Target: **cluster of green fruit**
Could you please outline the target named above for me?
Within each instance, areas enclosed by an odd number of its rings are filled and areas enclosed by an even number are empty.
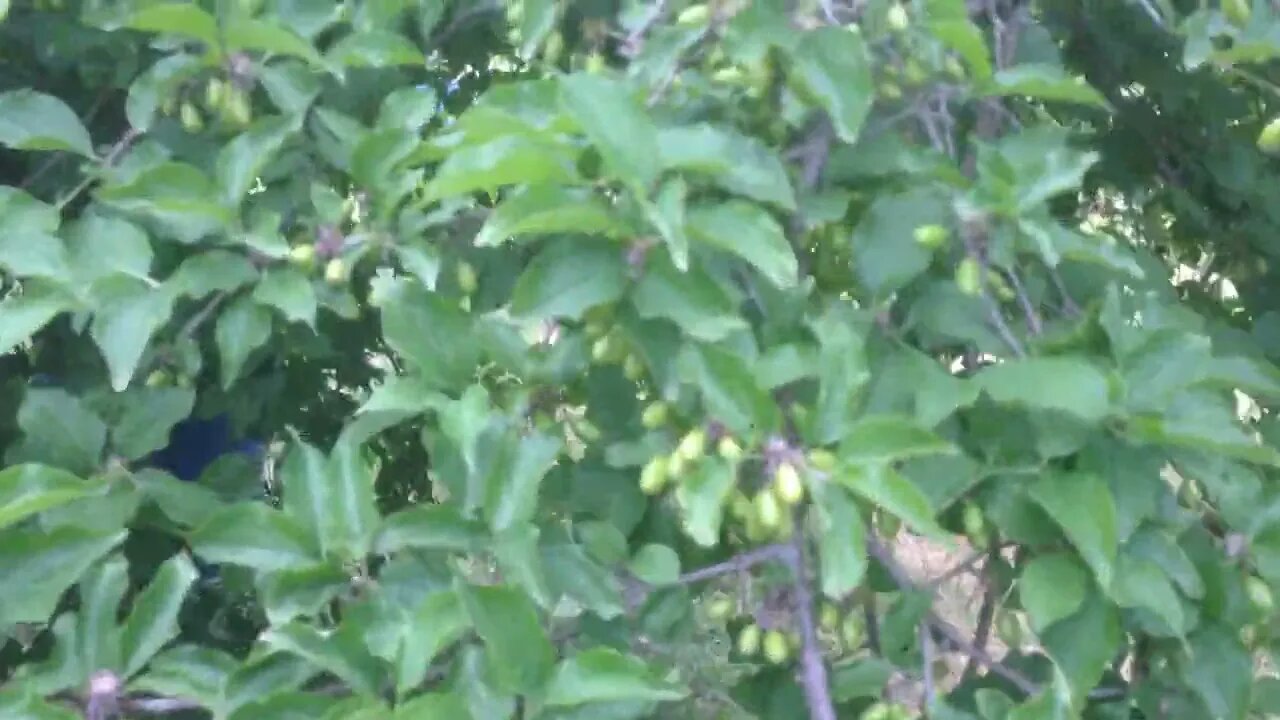
[[[774,612],[761,613],[768,619],[767,627],[756,619],[755,614],[740,612],[739,604],[733,595],[722,590],[716,590],[704,602],[706,616],[711,622],[725,625],[734,638],[733,652],[740,659],[748,661],[760,656],[770,664],[782,664],[790,660],[801,645],[801,637],[798,631],[784,628],[790,624],[790,617],[784,613]],[[844,613],[834,604],[827,602],[820,607],[818,615],[817,637],[825,655],[833,658],[842,657],[862,649],[866,639],[864,618],[857,612]]]
[[[315,243],[308,241],[303,241],[293,245],[288,254],[289,262],[300,270],[309,274],[317,268],[319,259]],[[323,273],[324,280],[335,287],[343,285],[349,280],[349,269],[344,259],[338,255],[328,259],[325,263]]]
[[[885,25],[895,39],[902,61],[881,63],[876,81],[877,93],[882,99],[893,102],[903,98],[905,88],[910,89],[922,87],[937,76],[942,75],[954,81],[963,81],[966,76],[965,69],[957,57],[932,43],[931,39],[907,32],[911,26],[910,11],[901,3],[894,3],[887,8],[885,15]]]
[[[913,713],[907,707],[900,704],[893,703],[877,702],[866,709],[860,716],[860,720],[909,720],[913,717]]]
[[[647,368],[644,361],[635,351],[627,340],[611,323],[607,316],[607,309],[589,313],[584,328],[585,335],[592,340],[590,352],[592,362],[603,365],[621,364],[624,376],[635,383],[640,381],[647,375]]]
[[[248,92],[240,87],[238,83],[215,76],[206,80],[201,98],[195,99],[196,92],[190,87],[182,88],[176,95],[166,98],[159,109],[166,117],[177,113],[184,131],[195,134],[202,131],[206,124],[205,112],[217,118],[225,125],[232,128],[240,128],[248,125],[252,120],[252,110]],[[199,108],[202,103],[204,112]]]

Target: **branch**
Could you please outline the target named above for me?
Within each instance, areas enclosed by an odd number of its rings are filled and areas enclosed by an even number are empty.
[[[933,651],[932,640],[928,622],[921,622],[918,628],[918,635],[922,653],[922,665],[923,695],[921,705],[922,717],[927,717],[935,696],[935,682],[933,672]]]
[[[141,131],[131,127],[112,145],[101,161],[101,167],[105,169],[111,168],[130,147],[135,140],[142,135]],[[62,199],[57,202],[56,206],[59,211],[63,209],[94,183],[99,178],[93,175],[85,178]]]
[[[994,659],[983,649],[971,642],[956,628],[938,616],[931,608],[924,619],[937,632],[945,638],[955,649],[971,658],[975,659],[993,673],[1006,679],[1027,696],[1034,696],[1041,690],[1037,684],[1021,672]],[[908,574],[897,562],[888,548],[873,535],[868,535],[866,542],[868,553],[884,566],[899,587],[905,590],[919,590]]]
[[[1025,288],[1018,275],[1014,270],[1010,270],[1008,274],[1020,305],[1024,313],[1029,331],[1032,335],[1040,335],[1043,331],[1043,324]]]
[[[801,682],[805,694],[811,720],[836,720],[837,716],[831,695],[827,673],[816,632],[813,614],[813,599],[810,587],[806,561],[805,534],[801,531],[803,518],[798,516],[788,559],[792,569],[795,598],[795,609],[800,628],[802,642],[801,655]]]
[[[992,628],[996,601],[994,585],[984,572],[983,581],[983,599],[979,611],[974,636],[975,647],[985,652]],[[961,676],[962,680],[971,677],[977,670],[977,661],[971,656]]]
[[[772,561],[779,560],[789,561],[792,550],[790,545],[782,543],[777,543],[757,548],[737,555],[728,560],[685,573],[678,578],[677,584],[687,585],[730,574],[746,572],[757,565]]]

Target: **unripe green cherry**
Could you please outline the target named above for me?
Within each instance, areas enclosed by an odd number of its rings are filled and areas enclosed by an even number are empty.
[[[886,21],[889,28],[895,32],[904,32],[909,26],[910,22],[910,18],[906,8],[899,2],[895,2],[888,10],[886,17]]]
[[[819,623],[822,628],[827,631],[832,632],[838,628],[840,620],[838,607],[828,602],[822,604],[819,614]]]
[[[466,295],[470,295],[474,293],[478,286],[478,278],[474,267],[464,260],[459,262],[456,269],[456,279],[460,290]]]
[[[648,495],[655,495],[661,492],[665,486],[670,476],[670,464],[666,456],[655,456],[642,469],[639,481],[639,486],[642,492]]]
[[[742,458],[743,452],[741,447],[734,438],[726,435],[720,439],[717,445],[717,452],[722,458],[731,462],[735,462]]]
[[[835,469],[838,461],[834,453],[824,449],[816,448],[808,452],[807,459],[810,466],[814,469],[823,472],[830,472]]]
[[[976,260],[971,257],[966,257],[959,263],[955,272],[955,282],[962,293],[975,297],[981,293],[981,275],[980,268]]]
[[[1229,22],[1237,27],[1242,28],[1247,25],[1252,15],[1252,8],[1250,4],[1250,0],[1222,0],[1221,7],[1224,16]]]
[[[691,463],[704,457],[706,445],[706,432],[700,428],[695,428],[687,433],[680,442],[675,452]]]
[[[742,655],[747,657],[754,656],[760,649],[762,631],[758,624],[751,623],[742,628],[738,636],[736,645],[738,652]]]
[[[1262,151],[1269,154],[1275,154],[1280,153],[1280,117],[1276,117],[1269,122],[1262,130],[1259,135],[1257,141],[1257,147]]]
[[[844,643],[846,648],[850,650],[855,650],[861,647],[865,640],[865,623],[863,618],[855,613],[849,613],[840,625],[840,633],[841,639]]]
[[[915,241],[926,248],[935,249],[941,246],[947,241],[949,234],[947,228],[937,224],[929,224],[917,227],[914,232],[914,237]]]
[[[348,280],[346,263],[340,258],[333,258],[326,264],[324,276],[327,283],[334,285],[339,285],[343,284]]]
[[[206,108],[211,111],[215,111],[220,110],[225,94],[226,87],[222,80],[215,77],[208,80],[205,89],[204,103]]]
[[[721,622],[728,619],[734,611],[734,603],[733,599],[721,593],[717,593],[708,600],[707,607],[707,617],[712,620],[717,622]]]
[[[151,372],[147,377],[145,381],[146,387],[153,388],[163,388],[172,385],[172,377],[164,369],[158,369]]]
[[[757,493],[754,500],[755,517],[762,528],[770,531],[774,531],[781,527],[783,511],[776,495],[769,488],[764,488]]]
[[[643,360],[633,353],[626,356],[623,363],[623,373],[626,378],[634,382],[641,380],[645,376],[646,370]]]
[[[781,630],[773,629],[765,633],[763,640],[763,648],[765,659],[771,663],[776,664],[781,664],[787,661],[790,654],[790,647],[786,636]]]
[[[195,105],[189,102],[183,102],[179,109],[179,116],[181,124],[184,130],[189,133],[196,133],[201,131],[204,126],[204,121]]]
[[[295,246],[290,249],[288,257],[290,262],[301,269],[308,270],[314,267],[316,256],[314,245],[307,243]]]
[[[664,402],[658,401],[650,404],[646,407],[642,413],[641,420],[642,426],[650,430],[658,428],[666,424],[669,417],[669,406]]]
[[[781,501],[788,505],[796,505],[804,498],[804,485],[795,467],[787,461],[779,464],[775,472],[773,484],[773,489]]]
[[[1251,604],[1260,612],[1268,615],[1274,610],[1275,606],[1273,594],[1268,584],[1260,578],[1255,576],[1250,576],[1245,581],[1245,590]]]

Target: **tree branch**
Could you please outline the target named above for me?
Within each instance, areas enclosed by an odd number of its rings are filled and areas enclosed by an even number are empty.
[[[801,682],[805,695],[811,720],[836,720],[837,716],[831,695],[826,668],[817,636],[813,614],[813,599],[807,570],[805,533],[800,530],[803,526],[803,518],[798,515],[788,559],[792,569],[795,606],[802,642],[800,662],[801,666]]]

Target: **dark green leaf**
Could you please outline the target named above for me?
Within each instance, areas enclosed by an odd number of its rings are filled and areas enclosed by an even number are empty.
[[[814,488],[815,507],[817,514],[818,550],[820,566],[821,589],[824,595],[834,600],[842,599],[861,583],[867,568],[867,560],[864,523],[853,500],[842,488],[832,484],[818,483]]]
[[[665,253],[652,253],[643,275],[631,293],[631,301],[641,318],[664,318],[673,321],[692,337],[709,342],[719,341],[738,331],[746,328],[746,323],[736,312],[735,299],[696,263],[685,273],[679,272]]]
[[[829,114],[837,135],[844,142],[855,143],[871,107],[874,96],[869,53],[866,44],[856,26],[848,27],[824,26],[816,30],[805,34],[791,51],[796,79],[819,103]]]
[[[87,157],[95,156],[89,133],[71,108],[58,98],[28,89],[19,89],[0,94],[0,144],[18,150],[62,150],[74,152]]]
[[[616,302],[626,290],[627,270],[621,247],[567,238],[550,244],[529,262],[512,291],[510,310],[514,315],[531,319],[567,318],[579,319],[586,310],[596,306]]]
[[[0,628],[19,622],[44,622],[49,619],[62,593],[96,562],[124,540],[126,534],[123,530],[107,532],[66,525],[47,531],[34,528],[9,528],[0,532],[0,576],[6,579],[0,586]]]
[[[798,263],[795,255],[780,226],[771,215],[754,205],[743,201],[730,201],[725,203],[695,208],[690,211],[688,221],[690,234],[699,241],[737,255],[752,265],[773,284],[780,287],[792,287],[798,282]]]
[[[521,235],[536,235],[566,233],[575,233],[616,237],[626,234],[627,229],[611,209],[593,191],[583,188],[568,188],[556,185],[533,185],[511,195],[492,211],[475,239],[477,246],[495,246]]]
[[[1059,525],[1093,571],[1099,585],[1105,588],[1111,586],[1117,550],[1116,519],[1114,502],[1108,486],[1095,475],[1061,472],[1045,475],[1028,488],[1028,493]]]
[[[266,646],[293,654],[308,661],[318,670],[332,673],[359,693],[371,696],[378,694],[382,672],[376,658],[372,657],[363,645],[349,634],[341,633],[323,634],[317,629],[297,623],[270,628],[263,634],[262,641]]]
[[[137,460],[168,445],[171,428],[190,415],[195,403],[195,392],[189,388],[172,387],[168,388],[138,388],[130,391],[125,409],[112,431],[111,438],[116,451],[128,460]]]
[[[624,81],[610,76],[585,73],[576,73],[560,78],[560,100],[563,111],[572,118],[599,152],[614,175],[634,187],[647,188],[662,171],[657,128],[645,109]]]
[[[561,147],[518,136],[504,136],[483,144],[467,146],[452,152],[436,170],[424,191],[426,198],[436,200],[479,191],[493,191],[505,185],[527,183],[531,185],[550,184],[573,184],[578,177],[574,164],[575,158]]]
[[[1106,375],[1085,360],[1065,357],[1043,357],[1007,361],[984,369],[976,377],[976,382],[996,402],[1033,408],[1063,411],[1091,423],[1104,418],[1111,410],[1110,386]]]
[[[63,470],[39,464],[22,464],[0,470],[0,530],[13,525],[32,515],[83,497],[91,490],[93,484]]]
[[[586,703],[628,700],[639,700],[657,702],[681,700],[688,695],[688,690],[660,678],[658,674],[637,658],[625,656],[610,648],[600,647],[586,650],[562,661],[557,667],[549,683],[545,702],[549,706],[572,706]]]
[[[882,464],[924,456],[956,453],[957,449],[950,443],[904,416],[876,415],[863,418],[848,427],[846,436],[839,446],[839,455],[846,462],[857,464]]]
[[[270,337],[272,326],[270,311],[247,297],[240,297],[234,301],[219,315],[215,328],[215,336],[219,352],[221,385],[225,389],[230,389],[241,374],[245,363],[253,351],[265,344]]]
[[[17,423],[23,434],[22,442],[10,450],[10,463],[14,455],[61,467],[80,475],[89,475],[99,468],[107,436],[107,425],[77,398],[58,388],[31,388],[27,392],[17,415]]]
[[[779,421],[776,404],[757,383],[753,373],[741,356],[715,346],[701,345],[689,345],[681,358],[681,376],[687,382],[696,385],[711,417],[739,436],[751,436],[774,429]]]
[[[94,288],[96,310],[90,332],[109,368],[112,388],[118,392],[126,388],[133,377],[152,336],[170,317],[174,296],[164,288],[154,288],[144,282],[117,275],[96,284]]]
[[[314,327],[317,308],[316,294],[309,278],[293,268],[281,268],[266,271],[253,293],[253,299],[259,303],[276,308],[289,322],[299,322]]]
[[[659,146],[664,167],[705,174],[726,190],[763,202],[771,203],[785,210],[793,210],[796,206],[795,194],[782,162],[771,149],[754,138],[740,134],[731,129],[701,123],[689,126],[663,128],[659,134]]]
[[[151,581],[133,603],[131,613],[123,628],[120,643],[123,674],[127,676],[135,675],[171,639],[178,633],[178,615],[191,584],[197,577],[196,569],[186,555],[178,554],[163,563]]]
[[[940,527],[935,520],[935,510],[931,506],[926,495],[909,480],[891,467],[877,464],[862,468],[851,465],[843,466],[833,474],[833,479],[847,487],[860,496],[900,518],[910,527],[921,534],[945,542],[950,542],[950,534]]]
[[[1090,588],[1089,577],[1074,558],[1066,554],[1056,553],[1036,557],[1023,568],[1018,583],[1018,591],[1021,604],[1030,617],[1034,629],[1042,631],[1058,621],[1075,613],[1084,602],[1086,593]]]
[[[454,550],[462,552],[474,551],[488,538],[484,526],[477,522],[466,519],[451,505],[427,504],[399,511],[386,517],[376,536],[373,551],[380,554],[389,554],[407,548]]]
[[[247,502],[227,507],[210,516],[201,527],[192,534],[189,542],[196,554],[212,562],[232,563],[261,570],[281,570],[296,566],[314,564],[321,559],[320,550],[311,538],[307,528],[287,514],[257,502]]]
[[[530,692],[542,686],[550,674],[555,658],[555,651],[539,623],[537,612],[528,595],[514,588],[498,586],[466,587],[461,593],[476,631],[487,647],[487,656],[495,689],[516,693]]]

